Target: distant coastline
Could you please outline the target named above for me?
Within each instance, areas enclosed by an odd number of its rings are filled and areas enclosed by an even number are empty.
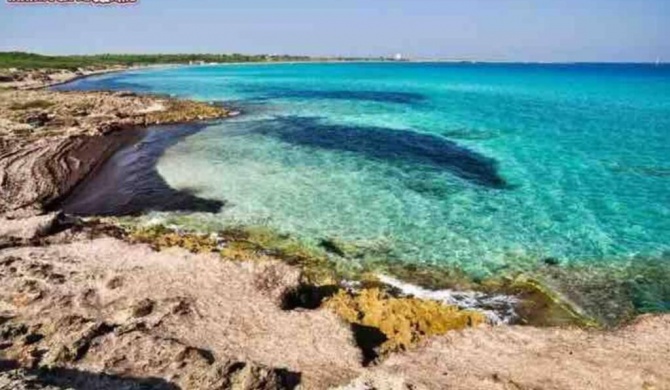
[[[515,64],[538,65],[643,65],[666,66],[669,62],[660,60],[655,62],[651,61],[647,62],[627,61],[622,62],[606,61],[534,61],[489,59],[446,58],[405,57],[395,58],[393,56],[383,57],[311,56],[277,55],[210,54],[110,54],[88,55],[63,55],[51,56],[22,52],[0,52],[0,69],[6,68],[29,69],[70,69],[98,67],[98,68],[156,66],[203,65],[245,64],[312,63],[368,63],[372,62],[387,63],[439,63],[462,64]]]

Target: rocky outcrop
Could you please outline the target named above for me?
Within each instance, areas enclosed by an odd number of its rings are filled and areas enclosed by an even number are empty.
[[[359,374],[361,356],[348,326],[329,310],[305,311],[285,311],[279,304],[281,293],[297,286],[299,274],[296,269],[278,262],[244,263],[224,261],[214,254],[192,254],[179,248],[156,252],[146,245],[131,245],[112,238],[89,239],[90,232],[77,232],[69,229],[42,238],[38,246],[21,246],[0,250],[0,346],[0,360],[9,361],[37,376],[49,371],[72,370],[112,383],[155,382],[184,389],[291,389],[299,383],[306,389],[321,389],[347,382]]]
[[[485,316],[480,312],[460,310],[454,306],[447,306],[436,301],[424,300],[408,297],[394,297],[376,288],[354,292],[340,291],[326,302],[326,307],[331,309],[352,324],[354,330],[369,336],[365,339],[358,342],[363,345],[363,350],[368,354],[367,358],[375,358],[377,354],[384,355],[394,352],[406,350],[428,337],[443,334],[451,331],[479,325],[485,322]],[[373,332],[377,332],[377,342],[372,344],[369,335]]]
[[[483,316],[417,298],[388,296],[374,287],[358,292],[341,290],[320,306],[310,310],[282,305],[286,293],[301,289],[301,271],[258,251],[255,260],[221,258],[216,240],[186,241],[174,237],[155,249],[145,244],[131,244],[111,236],[136,240],[122,231],[105,225],[67,225],[54,215],[7,223],[3,232],[19,241],[0,251],[0,388],[77,389],[137,388],[170,389],[282,389],[286,388],[325,389],[340,386],[344,389],[564,389],[568,388],[647,389],[668,389],[667,355],[670,350],[670,316],[643,317],[631,326],[612,331],[583,330],[575,328],[538,328],[527,326],[474,326]],[[386,352],[385,358],[376,360],[360,352]],[[185,245],[189,251],[174,246]]]
[[[131,93],[82,92],[64,93],[45,91],[2,91],[0,95],[0,173],[0,214],[7,213],[21,214],[40,211],[69,192],[122,145],[132,141],[139,134],[131,130],[141,126],[186,122],[226,117],[226,109],[207,104],[159,97],[141,96]]]
[[[106,137],[85,135],[81,136],[37,139],[31,142],[15,141],[0,150],[0,213],[21,210],[19,209],[38,211],[69,192],[103,161],[128,140],[130,134],[114,134]]]
[[[433,339],[421,347],[403,354],[394,355],[341,390],[386,389],[446,389],[461,390],[480,389],[484,390],[533,389],[553,390],[576,389],[601,389],[616,390],[647,389],[670,390],[670,372],[667,368],[670,349],[670,315],[658,316],[644,316],[628,326],[609,332],[586,331],[573,328],[541,328],[518,326],[481,327],[469,329]]]
[[[124,66],[101,67],[83,67],[75,70],[63,69],[8,69],[0,70],[0,86],[6,88],[27,90],[32,89],[37,89],[60,84],[71,81],[78,78],[95,75],[121,71],[131,69],[131,67]]]
[[[192,378],[187,385],[181,387],[160,378],[137,378],[122,376],[93,373],[74,369],[25,369],[21,368],[0,372],[0,389],[25,390],[68,390],[72,389],[89,390],[129,390],[140,389],[163,390],[198,389],[262,390],[293,389],[298,378],[283,370],[275,370],[242,362],[227,362],[221,363],[210,369],[210,373],[203,378]]]

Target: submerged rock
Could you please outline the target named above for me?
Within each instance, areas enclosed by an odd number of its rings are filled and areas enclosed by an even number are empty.
[[[555,289],[550,288],[547,284],[528,276],[520,275],[501,288],[517,295],[521,302],[516,308],[522,323],[537,326],[568,326],[591,327],[599,327],[603,324],[597,320],[575,303]]]
[[[319,245],[328,252],[344,258],[356,258],[361,257],[365,254],[362,249],[350,243],[334,238],[325,238],[320,241]]]

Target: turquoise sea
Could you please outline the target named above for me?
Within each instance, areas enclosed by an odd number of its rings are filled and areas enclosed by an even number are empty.
[[[512,271],[543,269],[547,264],[592,276],[561,276],[562,287],[579,298],[579,289],[608,290],[613,277],[640,311],[670,311],[670,66],[621,64],[312,63],[198,66],[144,70],[83,79],[67,86],[76,89],[113,89],[160,93],[206,101],[219,101],[242,112],[241,116],[213,124],[173,141],[155,157],[155,171],[168,186],[202,199],[220,201],[221,209],[213,212],[147,211],[146,219],[175,220],[201,228],[213,229],[236,224],[268,226],[316,245],[323,237],[346,241],[397,261],[455,267],[478,279]]]

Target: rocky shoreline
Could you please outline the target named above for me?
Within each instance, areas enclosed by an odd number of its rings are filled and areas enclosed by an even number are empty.
[[[0,195],[0,214],[38,212],[68,193],[102,162],[133,136],[131,130],[152,125],[192,122],[224,118],[230,113],[223,108],[207,104],[156,96],[141,96],[128,92],[59,92],[44,90],[23,90],[5,89],[0,91],[0,180],[2,191]]]
[[[344,275],[329,262],[266,232],[227,231],[212,237],[179,232],[163,227],[148,228],[124,227],[114,222],[72,218],[50,210],[118,149],[136,137],[134,130],[147,126],[223,119],[232,113],[216,105],[123,92],[56,92],[37,88],[83,76],[74,72],[53,77],[46,70],[36,74],[16,76],[0,87],[0,360],[0,388],[89,389],[144,388],[169,389],[442,389],[567,389],[663,389],[670,388],[667,357],[670,352],[670,316],[644,316],[625,328],[610,331],[584,330],[574,326],[543,328],[527,326],[490,326],[482,313],[440,303],[428,291],[426,299],[398,292],[397,284],[366,275],[352,287],[344,284]],[[558,316],[579,316],[532,284],[519,282],[513,291],[536,306],[533,313],[562,311]],[[344,251],[340,246],[330,242],[329,247]]]
[[[68,83],[82,78],[137,69],[144,69],[152,66],[128,66],[119,65],[107,67],[85,67],[74,70],[60,69],[50,69],[28,70],[14,69],[0,70],[0,85],[6,89],[27,90],[39,90],[48,87],[52,87]]]

